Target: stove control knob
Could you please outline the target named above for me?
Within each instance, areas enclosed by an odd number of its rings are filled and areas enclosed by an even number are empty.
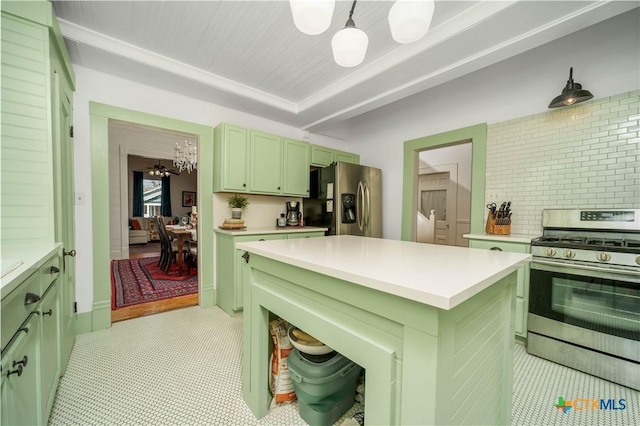
[[[574,258],[576,254],[573,250],[565,250],[564,252],[564,256],[567,258]]]
[[[611,258],[610,254],[606,253],[597,253],[596,257],[597,259],[598,260],[604,262],[608,262]]]
[[[547,248],[546,253],[549,256],[555,256],[556,254],[556,250],[552,248]]]

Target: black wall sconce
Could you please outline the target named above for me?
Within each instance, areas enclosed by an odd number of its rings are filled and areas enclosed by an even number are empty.
[[[582,89],[582,85],[573,81],[572,77],[573,69],[571,66],[570,71],[570,75],[566,85],[562,91],[562,94],[554,98],[549,105],[548,108],[554,108],[572,105],[576,103],[582,102],[593,98],[592,93],[587,90]]]

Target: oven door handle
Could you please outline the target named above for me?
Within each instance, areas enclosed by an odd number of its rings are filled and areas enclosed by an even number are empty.
[[[567,273],[567,270],[574,269],[612,274],[621,274],[640,278],[640,272],[636,271],[620,269],[608,268],[576,264],[569,264],[540,260],[533,260],[531,264],[532,269],[536,269],[535,266],[537,264],[546,265],[553,268],[551,272]],[[540,269],[548,270],[548,268],[542,268]]]

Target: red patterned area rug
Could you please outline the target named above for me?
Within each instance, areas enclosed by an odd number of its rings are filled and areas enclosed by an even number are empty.
[[[198,289],[197,270],[192,268],[189,275],[178,276],[177,266],[173,264],[167,275],[157,267],[158,257],[153,258],[112,260],[111,265],[112,297],[112,310],[133,305],[180,296],[197,293]]]

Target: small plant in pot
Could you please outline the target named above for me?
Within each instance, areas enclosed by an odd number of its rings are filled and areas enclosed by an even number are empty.
[[[236,194],[228,198],[228,204],[232,211],[232,219],[240,219],[241,217],[242,210],[246,209],[249,203],[247,198],[238,194]]]

